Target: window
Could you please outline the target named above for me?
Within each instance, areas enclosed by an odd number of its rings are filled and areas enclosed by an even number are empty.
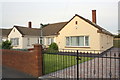
[[[44,44],[44,38],[42,37],[40,37],[40,44]]]
[[[85,36],[85,46],[89,46],[89,37],[87,36]]]
[[[72,46],[81,47],[85,47],[89,46],[89,36],[76,36],[72,37],[66,37],[66,46]]]
[[[49,45],[54,42],[54,38],[49,37],[48,39],[47,37],[47,45]]]
[[[12,41],[12,45],[15,46],[19,45],[19,38],[11,38],[10,40]]]
[[[30,46],[30,38],[27,38],[27,46]]]
[[[39,37],[37,40],[37,41],[39,45]]]

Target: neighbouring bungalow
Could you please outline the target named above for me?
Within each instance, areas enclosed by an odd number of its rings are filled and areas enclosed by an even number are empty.
[[[92,21],[91,21],[76,14],[73,18],[66,22],[62,22],[58,23],[50,24],[45,27],[41,28],[43,29],[36,28],[32,28],[32,24],[33,23],[29,22],[28,27],[14,26],[11,30],[7,36],[8,40],[11,40],[14,47],[12,48],[30,48],[34,47],[32,45],[37,43],[45,45],[45,47],[47,47],[53,42],[57,43],[59,49],[72,49],[89,50],[106,50],[112,47],[113,47],[113,34],[96,24],[96,10],[92,10]],[[4,30],[3,33],[4,35]]]
[[[1,32],[0,37],[0,42],[5,41],[8,39],[8,36],[11,30],[12,29],[0,29],[0,34]]]

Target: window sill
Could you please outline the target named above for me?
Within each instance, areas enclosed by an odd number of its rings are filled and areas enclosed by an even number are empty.
[[[65,46],[65,48],[90,48],[90,46]]]

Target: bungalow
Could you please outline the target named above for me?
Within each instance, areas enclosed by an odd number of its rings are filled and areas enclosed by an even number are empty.
[[[92,10],[92,23],[91,21],[76,14],[73,18],[66,22],[62,22],[58,23],[50,24],[46,26],[41,29],[37,28],[32,28],[32,24],[33,23],[29,22],[28,27],[14,26],[11,30],[7,37],[8,39],[12,41],[12,46],[13,44],[14,48],[32,48],[32,44],[38,43],[41,44],[45,45],[45,47],[47,47],[53,42],[57,43],[60,50],[61,49],[73,49],[90,50],[106,50],[112,47],[113,47],[113,34],[96,24],[96,10]]]
[[[8,36],[11,30],[12,29],[0,29],[0,34],[1,32],[0,37],[0,43],[1,41],[5,41],[9,38],[6,36]]]

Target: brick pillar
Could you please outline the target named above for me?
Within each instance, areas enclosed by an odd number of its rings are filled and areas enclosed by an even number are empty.
[[[36,60],[37,58],[36,63],[37,61],[36,65],[37,63],[37,72],[36,76],[38,77],[42,76],[42,45],[38,44],[34,44],[34,51],[36,54]]]

